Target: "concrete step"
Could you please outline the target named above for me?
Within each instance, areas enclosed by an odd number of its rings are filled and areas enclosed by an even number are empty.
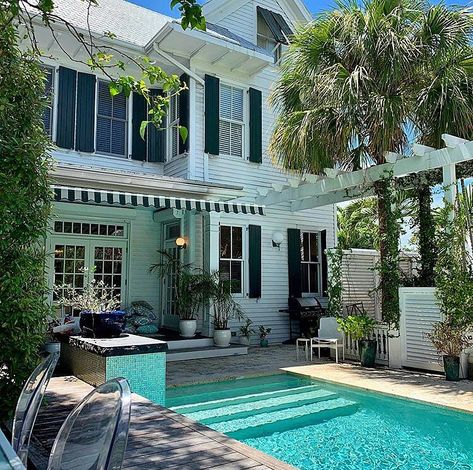
[[[231,345],[226,348],[219,348],[214,346],[206,347],[172,349],[167,352],[166,357],[167,362],[172,362],[196,359],[218,357],[225,357],[237,355],[244,355],[248,354],[248,347],[239,345]]]
[[[168,350],[173,351],[178,350],[189,349],[208,348],[213,346],[213,338],[190,338],[188,339],[171,340],[167,341],[168,346]]]

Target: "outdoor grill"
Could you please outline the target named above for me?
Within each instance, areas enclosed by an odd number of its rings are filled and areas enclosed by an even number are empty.
[[[290,337],[288,342],[293,342],[293,330],[292,326],[294,321],[298,322],[300,336],[309,337],[317,336],[317,331],[319,327],[319,319],[324,315],[325,310],[316,297],[290,297],[288,300],[288,308],[279,310],[280,312],[289,314],[289,331]]]

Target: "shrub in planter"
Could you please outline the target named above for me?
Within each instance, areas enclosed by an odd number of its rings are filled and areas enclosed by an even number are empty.
[[[112,290],[101,280],[97,281],[93,275],[93,271],[89,274],[88,269],[83,269],[84,277],[86,281],[82,290],[75,289],[70,285],[60,285],[53,287],[58,297],[58,305],[70,307],[74,310],[80,310],[80,325],[83,336],[98,338],[111,338],[120,336],[125,326],[125,312],[117,309],[121,303],[118,295],[113,295]]]
[[[336,318],[339,325],[339,330],[348,335],[354,340],[358,342],[358,348],[361,364],[364,367],[374,367],[376,356],[377,343],[375,339],[372,339],[374,328],[376,324],[376,320],[363,313],[358,315],[349,315],[345,317]]]
[[[443,358],[443,363],[447,381],[458,381],[460,378],[460,354],[466,349],[472,346],[473,344],[469,337],[465,328],[461,325],[456,325],[450,320],[445,320],[433,324],[432,332],[426,334],[438,352]]]
[[[266,328],[262,325],[261,324],[259,328],[260,346],[263,347],[267,347],[268,345],[268,341],[267,337],[271,332],[271,328]]]

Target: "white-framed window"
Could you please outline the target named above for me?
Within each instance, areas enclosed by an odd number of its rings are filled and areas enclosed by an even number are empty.
[[[127,99],[124,93],[112,97],[109,91],[109,85],[107,81],[98,80],[97,105],[96,138],[96,152],[127,158],[127,146],[128,110]]]
[[[219,150],[220,154],[238,157],[243,157],[244,141],[244,89],[226,84],[220,83],[220,92],[219,143]]]
[[[43,114],[43,122],[45,133],[50,137],[52,137],[53,122],[54,84],[54,68],[50,66],[42,65],[42,68],[45,74],[45,95],[48,101]]]
[[[257,45],[272,54],[274,59],[274,63],[276,64],[280,62],[282,51],[282,44],[276,41],[273,34],[267,24],[260,12],[258,12],[257,17]]]
[[[244,254],[243,231],[243,227],[238,226],[220,225],[220,248],[219,271],[221,279],[230,281],[232,294],[243,294],[244,276]]]
[[[168,140],[168,157],[171,158],[175,157],[179,155],[179,114],[179,102],[178,95],[172,95],[170,101],[169,105],[168,118]]]
[[[301,232],[301,288],[303,294],[316,294],[320,295],[321,291],[321,253],[320,232]]]

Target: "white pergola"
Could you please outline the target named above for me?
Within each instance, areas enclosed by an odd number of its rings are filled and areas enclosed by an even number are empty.
[[[446,144],[445,148],[437,149],[417,144],[413,145],[413,155],[405,156],[387,151],[385,155],[387,163],[373,166],[365,169],[349,172],[341,172],[334,169],[325,169],[326,176],[307,175],[303,178],[292,178],[284,185],[273,185],[273,189],[260,190],[260,194],[255,201],[259,204],[269,206],[282,203],[290,203],[292,212],[314,208],[374,195],[373,183],[387,177],[402,178],[412,174],[442,168],[445,191],[447,200],[453,202],[456,190],[456,175],[455,164],[473,160],[473,141],[469,141],[447,134],[443,134],[442,138]]]

